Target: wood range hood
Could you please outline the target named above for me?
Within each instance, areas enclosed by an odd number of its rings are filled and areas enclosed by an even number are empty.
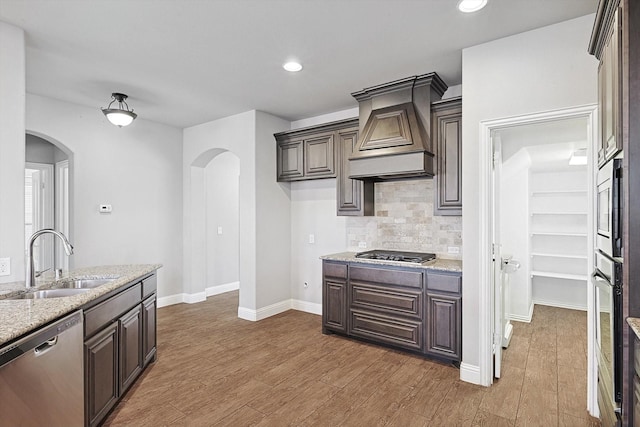
[[[368,88],[351,94],[359,103],[360,135],[353,153],[349,159],[349,178],[374,181],[426,177],[433,177],[434,169],[431,136],[431,103],[440,99],[448,87],[436,72],[432,72],[399,80]]]

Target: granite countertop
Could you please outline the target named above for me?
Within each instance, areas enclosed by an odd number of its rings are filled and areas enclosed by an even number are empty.
[[[9,299],[27,291],[24,282],[16,282],[4,284],[0,284],[0,345],[4,344],[77,309],[89,302],[120,287],[138,279],[160,268],[162,264],[145,264],[141,265],[125,265],[92,267],[72,270],[66,274],[58,281],[53,280],[52,275],[47,275],[36,281],[36,288],[41,289],[55,288],[56,284],[76,279],[105,278],[115,278],[115,280],[82,293],[66,297],[43,299]]]
[[[640,318],[629,317],[628,319],[627,317],[627,322],[631,327],[635,334],[638,339],[640,339]]]
[[[399,262],[399,261],[380,260],[357,258],[355,257],[356,253],[354,252],[343,252],[319,257],[324,260],[330,260],[348,262],[353,262],[369,264],[385,265],[432,270],[448,271],[453,272],[462,272],[462,260],[445,259],[437,258],[434,260],[422,263]]]

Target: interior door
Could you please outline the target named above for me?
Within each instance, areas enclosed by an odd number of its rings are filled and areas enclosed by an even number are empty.
[[[498,136],[492,137],[494,153],[493,154],[493,170],[492,201],[493,219],[492,230],[493,272],[491,289],[493,289],[493,310],[494,314],[492,332],[492,341],[494,360],[494,378],[500,378],[501,374],[503,325],[504,320],[503,305],[502,268],[502,260],[500,240],[500,182],[502,158],[501,153],[501,142]]]
[[[25,241],[27,245],[31,234],[37,231],[46,228],[53,228],[54,224],[54,212],[53,208],[54,204],[52,187],[53,175],[53,165],[27,162],[25,168]],[[54,259],[53,256],[54,252],[53,239],[53,235],[42,235],[34,243],[34,267],[36,271],[42,271],[53,268]]]

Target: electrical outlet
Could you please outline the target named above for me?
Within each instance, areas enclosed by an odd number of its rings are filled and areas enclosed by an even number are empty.
[[[7,276],[11,274],[10,269],[10,258],[0,258],[0,276]]]
[[[359,241],[358,247],[361,249],[366,249],[367,247],[367,243],[365,241],[361,241],[360,243]]]
[[[314,244],[315,242],[315,235],[313,234],[309,234],[309,238],[308,240],[309,244]]]
[[[305,281],[304,284],[304,288],[308,288],[308,282]]]
[[[222,235],[223,234],[223,230],[222,226],[218,226],[217,229],[217,233],[218,235]]]
[[[460,252],[460,248],[458,247],[452,246],[447,248],[448,250],[447,249],[448,254],[459,254]]]

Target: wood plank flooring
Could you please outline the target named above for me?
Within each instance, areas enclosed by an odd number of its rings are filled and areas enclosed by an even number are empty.
[[[511,345],[504,353],[504,376],[489,389],[459,381],[459,369],[419,357],[330,335],[321,335],[321,317],[293,310],[258,322],[248,322],[237,318],[238,292],[212,296],[205,302],[193,305],[181,304],[158,309],[158,359],[142,376],[105,421],[105,426],[397,426],[402,427],[425,426],[599,426],[599,422],[588,415],[586,409],[586,313],[536,305],[532,324],[516,323]]]

